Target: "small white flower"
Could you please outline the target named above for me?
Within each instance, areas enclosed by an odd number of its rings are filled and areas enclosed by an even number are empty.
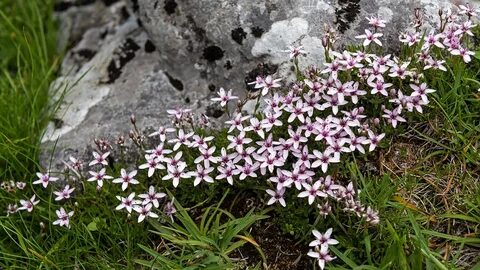
[[[35,200],[36,195],[34,195],[29,199],[31,200],[20,200],[21,207],[18,208],[18,210],[27,210],[28,212],[32,212],[34,206],[38,204],[40,200],[36,201]]]
[[[125,191],[127,188],[129,184],[139,184],[139,181],[138,181],[132,177],[135,177],[137,173],[137,171],[135,170],[127,174],[126,170],[122,168],[121,171],[121,178],[114,179],[112,182],[115,183],[122,183],[122,191]]]
[[[66,212],[62,206],[59,210],[56,210],[56,214],[58,218],[58,219],[53,222],[53,225],[66,226],[64,227],[70,228],[70,217],[72,217],[74,213],[74,211]]]
[[[141,204],[141,201],[137,200],[134,200],[135,194],[136,193],[132,193],[127,197],[116,196],[117,199],[121,201],[121,204],[119,205],[114,209],[119,210],[120,210],[124,208],[126,209],[128,213],[131,213],[134,206],[137,205]]]
[[[66,185],[63,190],[57,191],[52,192],[57,196],[55,199],[55,201],[61,201],[59,200],[69,199],[71,194],[75,189],[76,188],[70,188],[70,186],[68,185]]]
[[[40,173],[36,173],[39,179],[33,182],[33,184],[42,184],[43,187],[46,188],[50,182],[54,182],[58,180],[58,178],[49,176],[49,174],[47,173],[44,174]]]

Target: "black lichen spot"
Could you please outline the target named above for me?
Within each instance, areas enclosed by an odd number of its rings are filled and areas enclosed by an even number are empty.
[[[58,1],[60,2],[56,2],[54,6],[54,11],[59,12],[64,11],[73,6],[73,3],[66,1]]]
[[[145,52],[150,53],[155,51],[156,49],[155,45],[150,41],[152,40],[147,40],[144,45],[144,48]]]
[[[138,23],[139,27],[143,27],[143,22],[139,19],[141,18],[137,18],[137,25]]]
[[[224,55],[224,51],[219,47],[214,45],[206,47],[203,51],[203,56],[207,61],[212,62],[222,59]]]
[[[96,53],[97,52],[89,49],[79,49],[81,50],[77,50],[75,53],[84,58],[88,60],[92,59]]]
[[[170,15],[174,14],[177,7],[178,6],[175,0],[165,0],[164,7],[164,9],[168,15]]]
[[[262,63],[264,64],[259,64],[256,68],[247,73],[247,77],[246,75],[244,82],[245,80],[246,89],[249,91],[256,91],[260,89],[254,89],[254,85],[248,83],[255,81],[257,76],[261,76],[263,77],[274,74],[277,70],[278,69],[278,65],[269,64],[267,63]]]
[[[224,114],[225,111],[221,108],[219,103],[213,103],[215,104],[211,104],[206,107],[206,112],[205,114],[209,117],[219,118],[220,117]]]
[[[168,72],[164,72],[167,77],[169,80],[169,81],[177,90],[181,91],[185,90],[184,89],[183,83],[179,80],[171,76]]]
[[[232,64],[230,60],[227,60],[224,66],[227,70],[229,70],[233,68]]]
[[[260,27],[256,26],[251,28],[251,32],[254,37],[259,38],[263,35],[264,31],[265,30]]]
[[[107,68],[108,74],[108,79],[107,83],[112,83],[121,76],[122,68],[131,60],[135,57],[135,52],[140,49],[140,48],[136,42],[130,38],[127,38],[123,44],[119,48],[119,52],[115,53],[114,58],[110,62]],[[118,62],[118,67],[117,65]]]
[[[109,6],[119,1],[120,0],[102,0],[105,5],[108,6]]]
[[[338,27],[339,31],[342,33],[349,29],[350,25],[356,18],[360,11],[360,0],[338,0],[339,7],[335,9],[336,18],[335,23]]]
[[[61,119],[57,118],[53,118],[52,121],[54,125],[55,129],[59,129],[64,125],[64,121]]]
[[[130,16],[130,15],[126,7],[124,5],[121,9],[121,21],[123,22],[127,20]]]
[[[136,12],[140,9],[139,8],[138,0],[131,0],[132,4],[132,8],[134,12]]]
[[[158,7],[158,1],[155,1],[154,5],[154,9],[157,9]]]
[[[106,29],[100,34],[99,38],[100,36],[100,40],[101,38],[102,40],[106,37],[108,33],[108,29]]]
[[[209,86],[208,87],[211,92],[215,91],[216,90],[216,86],[213,84],[209,84]]]
[[[186,97],[184,100],[186,104],[189,104],[191,102],[189,97]]]
[[[236,42],[241,45],[243,45],[243,40],[246,38],[247,34],[243,29],[244,28],[239,27],[234,29],[231,32],[231,38]]]

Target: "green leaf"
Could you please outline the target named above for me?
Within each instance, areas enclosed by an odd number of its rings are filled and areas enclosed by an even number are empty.
[[[97,223],[94,221],[90,222],[87,226],[87,230],[92,231],[98,231]]]
[[[349,258],[343,253],[337,249],[337,248],[333,246],[329,246],[329,249],[339,258],[350,267],[352,268],[356,268],[359,266]]]
[[[474,56],[476,58],[479,60],[480,60],[480,50],[476,52]]]

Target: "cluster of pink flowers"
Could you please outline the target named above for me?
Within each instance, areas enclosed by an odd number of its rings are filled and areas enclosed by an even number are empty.
[[[145,151],[145,163],[137,167],[147,171],[147,176],[171,182],[174,187],[185,181],[190,181],[195,186],[217,182],[225,182],[231,185],[254,178],[265,179],[268,206],[277,203],[284,207],[289,203],[285,199],[287,192],[291,192],[317,209],[319,215],[326,218],[331,212],[331,203],[339,203],[344,211],[351,212],[373,225],[380,223],[378,213],[372,208],[361,203],[358,196],[359,191],[352,182],[343,183],[328,173],[334,165],[340,163],[345,154],[366,154],[375,150],[386,134],[382,132],[386,126],[396,127],[406,120],[405,113],[422,113],[425,105],[429,104],[429,94],[436,92],[425,83],[422,71],[430,69],[446,70],[443,59],[437,58],[441,49],[455,56],[459,56],[467,63],[471,61],[472,52],[461,42],[472,34],[471,29],[475,26],[470,20],[478,12],[469,6],[462,6],[460,14],[468,15],[469,21],[460,22],[454,13],[441,14],[442,25],[439,33],[432,31],[422,40],[420,15],[416,14],[415,29],[400,35],[400,41],[410,47],[421,46],[418,54],[412,54],[409,59],[403,60],[389,54],[381,55],[371,53],[371,46],[382,46],[380,30],[385,27],[385,21],[375,17],[367,18],[371,27],[356,38],[364,40],[362,48],[356,51],[334,51],[332,45],[336,38],[329,32],[322,41],[326,48],[328,61],[323,68],[310,67],[292,85],[282,86],[281,80],[269,75],[265,77],[258,76],[251,84],[259,91],[258,102],[262,102],[261,112],[249,113],[238,108],[226,124],[228,145],[222,147],[216,144],[213,136],[202,136],[203,132],[190,131],[190,127],[195,124],[204,127],[209,125],[209,118],[201,114],[199,122],[194,121],[192,110],[179,108],[166,111],[171,115],[174,128],[161,127],[149,137],[157,137],[159,141],[157,147]],[[93,160],[88,163],[89,167],[98,169],[89,171],[87,182],[94,182],[100,191],[106,182],[120,185],[123,193],[133,185],[138,185],[137,170],[128,171],[122,168],[118,178],[107,175],[111,145],[98,141],[99,152],[93,152]],[[115,209],[138,215],[138,223],[147,218],[158,218],[160,203],[167,195],[154,186],[150,186],[147,192],[138,195],[134,192],[116,196],[120,203]],[[307,255],[316,258],[321,269],[325,268],[325,263],[334,259],[328,252],[328,246],[339,242],[331,238],[332,228],[323,235],[314,229],[315,240],[309,244],[315,249]],[[229,90],[220,89],[217,97],[211,99],[227,109],[229,102],[240,99]],[[24,210],[31,212],[38,202],[34,196],[28,200],[20,200],[21,207],[9,204],[8,213]],[[56,211],[58,219],[52,224],[69,227],[73,211],[68,212],[62,207]],[[54,192],[56,201],[69,200],[75,189],[66,184],[62,189]],[[47,174],[38,173],[38,180],[32,182],[46,188],[58,179]],[[67,167],[81,176],[82,162],[71,157]],[[369,112],[361,105],[372,98],[380,102],[381,107]],[[294,60],[306,53],[303,47],[292,47],[287,51]],[[172,201],[164,203],[163,210],[171,219],[176,211]],[[142,141],[142,136],[135,127],[130,136],[134,140]],[[193,158],[193,163],[189,164],[185,160],[186,155]],[[15,187],[25,186],[16,182]],[[135,117],[130,120],[135,126]]]

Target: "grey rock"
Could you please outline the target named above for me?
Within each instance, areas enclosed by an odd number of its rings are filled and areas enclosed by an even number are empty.
[[[262,71],[255,68],[260,63],[265,63],[278,68],[277,72],[282,76],[287,76],[293,65],[284,51],[289,44],[303,45],[309,54],[300,63],[302,68],[312,64],[322,65],[324,55],[320,40],[326,24],[335,26],[340,33],[339,45],[348,42],[360,43],[354,37],[363,31],[367,24],[365,16],[379,16],[389,22],[385,31],[386,44],[398,44],[399,31],[406,28],[416,8],[424,10],[427,28],[435,26],[437,22],[437,12],[439,8],[454,8],[454,4],[464,2],[459,0],[302,0],[224,0],[220,1],[202,0],[189,1],[171,0],[164,1],[154,0],[130,1],[144,27],[162,55],[163,65],[168,72],[183,81],[188,86],[190,81],[205,81],[218,87],[232,88],[240,95],[247,87],[246,82],[251,81]]]
[[[72,7],[77,12],[98,12],[112,19],[108,22],[93,24],[83,32],[81,38],[72,44],[63,61],[59,76],[51,87],[52,91],[67,89],[54,121],[48,126],[42,140],[42,152],[41,156],[42,166],[55,171],[63,168],[63,164],[71,155],[84,160],[90,160],[94,138],[107,139],[113,146],[116,139],[122,135],[129,141],[129,132],[132,128],[129,115],[136,114],[137,126],[145,132],[152,131],[162,125],[171,124],[166,112],[168,108],[182,107],[191,108],[195,111],[206,111],[206,97],[212,93],[206,88],[201,90],[194,84],[184,86],[159,65],[163,60],[143,29],[139,27],[135,16],[123,17],[121,13],[125,11],[126,5],[125,1],[120,1],[106,8],[98,3],[90,6]],[[132,143],[126,143],[129,148]],[[64,12],[70,13],[70,9]]]

